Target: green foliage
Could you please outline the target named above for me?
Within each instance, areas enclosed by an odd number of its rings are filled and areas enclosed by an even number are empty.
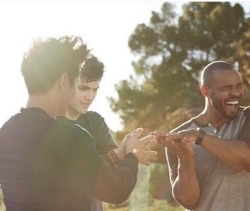
[[[154,211],[158,210],[179,211],[184,209],[179,206],[174,200],[171,195],[171,190],[169,182],[168,177],[162,177],[168,175],[167,168],[166,170],[166,165],[158,164],[152,164],[148,167],[141,165],[139,167],[137,182],[136,186],[129,198],[126,202],[119,205],[104,204],[105,210],[122,211],[134,210],[145,211],[150,211],[148,210]],[[152,176],[154,177],[157,175],[163,175],[155,179],[152,180]]]
[[[174,200],[172,196],[171,186],[168,173],[167,165],[163,164],[151,164],[150,181],[150,187],[149,192],[152,198],[159,199],[164,199],[168,201],[171,205],[176,206],[177,204]]]
[[[139,23],[129,38],[128,43],[132,53],[135,55],[133,63],[134,71],[129,80],[122,81],[116,85],[116,90],[118,94],[118,99],[110,98],[111,107],[113,111],[118,113],[123,121],[124,129],[116,134],[119,141],[127,133],[138,127],[142,127],[146,130],[144,135],[151,131],[169,131],[183,122],[200,112],[203,108],[204,99],[199,90],[199,75],[201,70],[210,62],[217,60],[223,60],[236,64],[243,77],[243,81],[247,91],[246,96],[246,104],[250,102],[249,92],[250,86],[250,20],[244,16],[244,11],[240,4],[232,4],[229,2],[190,2],[183,5],[182,12],[179,16],[175,13],[175,6],[167,2],[162,5],[160,12],[153,11],[150,18],[149,23]],[[151,185],[150,192],[153,198],[157,198],[156,190],[167,178],[166,169],[156,168],[151,175]],[[157,162],[166,163],[163,147],[159,146],[155,149],[160,153]],[[170,203],[172,199],[166,195],[166,198]]]
[[[6,211],[6,210],[3,200],[3,196],[1,188],[0,191],[0,211]]]
[[[139,210],[142,211],[160,211],[164,210],[169,211],[184,211],[185,209],[179,206],[178,207],[168,204],[166,200],[163,200],[153,199],[151,204],[150,204],[148,208]],[[124,206],[120,207],[121,206],[116,206],[108,204],[105,204],[104,207],[105,211],[129,211],[129,207],[128,206]]]
[[[183,6],[181,15],[177,16],[174,5],[166,2],[162,6],[159,12],[153,11],[148,24],[144,23],[139,24],[129,38],[128,44],[135,57],[133,64],[135,72],[131,75],[130,80],[122,81],[116,85],[116,90],[118,94],[118,99],[110,98],[111,108],[120,115],[124,125],[124,133],[128,132],[136,127],[142,127],[146,128],[146,132],[154,130],[169,130],[181,123],[169,118],[180,109],[184,110],[184,118],[180,118],[173,115],[178,119],[185,119],[187,111],[200,111],[203,106],[203,98],[199,91],[199,84],[198,82],[200,70],[211,61],[218,60],[224,60],[235,63],[239,68],[243,76],[244,83],[247,88],[250,88],[249,78],[250,74],[250,20],[244,17],[244,11],[240,4],[233,5],[229,2],[189,2]]]

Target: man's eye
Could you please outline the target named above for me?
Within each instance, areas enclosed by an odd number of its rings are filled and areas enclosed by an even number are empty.
[[[85,87],[78,87],[78,89],[83,91],[88,89]]]
[[[228,91],[232,88],[229,86],[225,86],[224,88],[223,86],[221,90],[224,91]]]
[[[237,84],[237,89],[242,89],[243,87],[242,83],[241,85],[240,83],[238,86]]]

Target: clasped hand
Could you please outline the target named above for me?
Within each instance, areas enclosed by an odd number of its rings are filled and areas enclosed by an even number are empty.
[[[154,135],[157,140],[158,143],[164,146],[173,153],[177,155],[180,158],[184,156],[193,156],[193,153],[192,144],[196,139],[198,135],[198,133],[196,130],[192,129],[186,129],[188,130],[183,130],[176,133],[157,132],[153,132],[150,134]]]

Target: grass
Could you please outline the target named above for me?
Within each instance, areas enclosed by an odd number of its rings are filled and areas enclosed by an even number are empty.
[[[142,166],[144,165],[139,165],[139,168],[136,186],[128,200],[120,205],[115,205],[104,203],[104,210],[107,211],[159,211],[163,210],[170,211],[183,211],[184,208],[177,206],[172,205],[170,198],[169,200],[169,195],[166,191],[169,187],[165,184],[163,175],[167,176],[169,174],[166,170],[166,165],[158,165],[150,165],[150,167]],[[4,204],[2,202],[3,196],[0,188],[0,211],[6,211]],[[165,189],[165,193],[163,192]],[[170,194],[171,196],[171,191]]]
[[[179,207],[169,205],[167,201],[166,200],[162,200],[152,199],[151,202],[147,203],[145,207],[145,204],[136,204],[135,206],[131,205],[130,200],[129,198],[129,200],[122,204],[118,205],[109,204],[107,203],[103,203],[104,205],[104,210],[107,211],[149,211],[159,211],[163,210],[170,211],[184,211],[184,209],[178,206]],[[0,211],[6,211],[5,207],[2,201],[2,192],[0,188]]]
[[[107,211],[163,211],[161,210],[170,211],[184,211],[185,209],[179,206],[172,206],[165,200],[160,200],[154,199],[145,207],[143,204],[142,207],[130,207],[130,205],[129,203],[124,206],[118,205],[113,205],[105,203],[104,204],[104,210]]]
[[[6,211],[5,206],[3,202],[3,198],[2,191],[0,188],[0,211]]]

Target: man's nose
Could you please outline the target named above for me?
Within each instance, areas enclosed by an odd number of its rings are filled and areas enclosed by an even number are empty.
[[[85,98],[89,101],[92,101],[94,97],[94,95],[93,91],[89,91],[86,96]]]
[[[235,89],[232,89],[230,93],[232,96],[236,96],[237,97],[241,96],[241,95],[243,91],[244,90],[237,88],[233,88]]]

